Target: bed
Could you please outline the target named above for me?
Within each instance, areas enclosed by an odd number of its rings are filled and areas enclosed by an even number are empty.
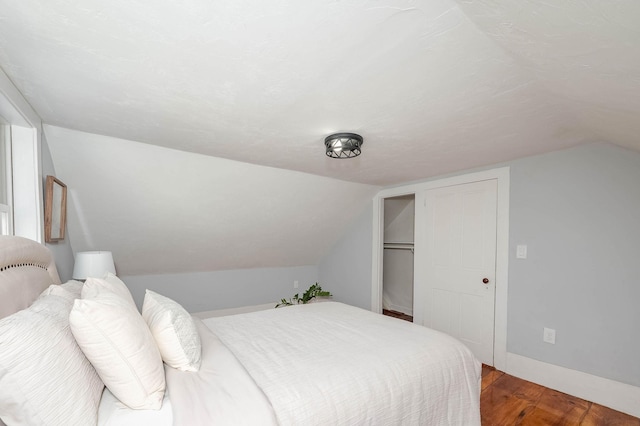
[[[0,417],[7,425],[22,424],[183,425],[479,425],[480,364],[466,347],[456,340],[440,332],[336,302],[315,303],[234,315],[190,320],[199,341],[197,371],[186,371],[163,364],[162,393],[154,393],[154,409],[131,409],[115,396],[117,388],[103,385],[101,370],[89,353],[78,348],[83,342],[69,330],[69,317],[73,323],[73,309],[79,302],[82,284],[74,282],[61,284],[49,252],[44,246],[18,237],[0,237]],[[35,336],[27,349],[23,348],[32,331],[46,336]],[[7,362],[7,355],[16,351],[24,352]],[[16,400],[17,387],[25,399]],[[35,325],[23,326],[24,321],[35,321]]]

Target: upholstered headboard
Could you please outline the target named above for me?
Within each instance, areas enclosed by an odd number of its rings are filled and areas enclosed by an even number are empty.
[[[34,241],[22,237],[6,236],[0,236],[0,318],[10,315],[27,307],[51,284],[61,284],[52,254],[47,247]]]

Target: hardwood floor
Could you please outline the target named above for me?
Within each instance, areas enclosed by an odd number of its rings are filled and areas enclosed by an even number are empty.
[[[403,313],[395,311],[384,309],[383,308],[383,313],[384,315],[393,317],[408,321],[409,322],[413,322],[413,317]]]
[[[526,381],[504,373],[483,364],[482,375],[481,410],[482,426],[575,426],[640,426],[640,419],[628,415],[597,404]],[[390,316],[412,322],[413,317],[396,311],[383,310],[384,315]]]
[[[553,426],[557,425],[604,426],[640,426],[640,419],[628,415],[588,401],[565,394],[515,377],[483,365],[481,403],[482,426],[528,425]]]

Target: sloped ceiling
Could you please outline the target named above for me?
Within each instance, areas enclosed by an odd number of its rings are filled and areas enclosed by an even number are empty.
[[[57,175],[68,186],[70,235],[75,251],[96,250],[112,250],[119,275],[127,275],[190,272],[264,267],[316,265],[341,234],[361,212],[379,188],[367,185],[346,182],[314,175],[239,162],[45,125],[44,132],[52,153]]]
[[[532,1],[502,1],[280,0],[149,2],[123,0],[71,2],[67,1],[1,0],[0,5],[0,65],[48,124],[214,156],[376,185],[390,185],[597,140],[638,148],[640,85],[640,3],[635,0],[550,2]],[[323,138],[335,131],[355,131],[365,136],[364,155],[350,162],[332,161],[323,157]]]
[[[294,0],[190,0],[181,2],[26,0],[0,0],[0,66],[44,120],[56,171],[72,187],[74,250],[109,248],[119,253],[125,274],[315,264],[378,188],[596,141],[640,149],[640,5],[637,0],[549,2],[538,1]],[[362,156],[351,160],[331,160],[324,156],[323,137],[337,131],[355,131],[365,136]],[[149,251],[144,263],[130,260]],[[214,243],[229,250],[211,249]]]
[[[463,11],[479,28],[515,60],[519,68],[527,71],[550,96],[565,104],[568,112],[573,118],[572,124],[585,135],[633,149],[640,149],[640,122],[635,119],[640,111],[640,1],[601,1],[597,0],[567,1],[482,1],[459,1]]]

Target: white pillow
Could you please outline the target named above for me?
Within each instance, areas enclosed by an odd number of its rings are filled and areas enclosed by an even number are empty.
[[[79,298],[81,297],[81,293],[84,283],[83,283],[79,281],[72,280],[70,280],[65,283],[61,284],[60,286],[69,292],[74,295],[75,298]]]
[[[165,376],[161,357],[152,335],[146,323],[132,303],[109,291],[100,292],[90,299],[84,298],[85,294],[83,289],[83,299],[76,299],[69,318],[72,332],[82,350],[93,365],[102,380],[112,393],[123,403],[132,409],[157,409],[161,408],[165,387]]]
[[[63,297],[43,294],[28,308],[0,320],[0,416],[8,425],[95,425],[101,396],[104,386],[98,375],[78,346],[71,332],[68,319],[73,303],[73,297]]]
[[[64,297],[70,297],[73,299],[80,298],[83,285],[82,282],[71,280],[63,284],[58,285],[54,284],[50,285],[47,289],[44,290],[43,295],[48,295],[52,294]]]
[[[148,325],[160,351],[163,361],[171,367],[184,371],[198,371],[201,360],[201,344],[200,337],[192,317],[181,305],[171,299],[147,289],[142,308],[142,315]]]
[[[131,303],[137,309],[132,296],[127,286],[119,278],[109,272],[104,279],[88,277],[82,289],[82,299],[90,299],[105,291],[112,292],[116,294],[123,299]]]

